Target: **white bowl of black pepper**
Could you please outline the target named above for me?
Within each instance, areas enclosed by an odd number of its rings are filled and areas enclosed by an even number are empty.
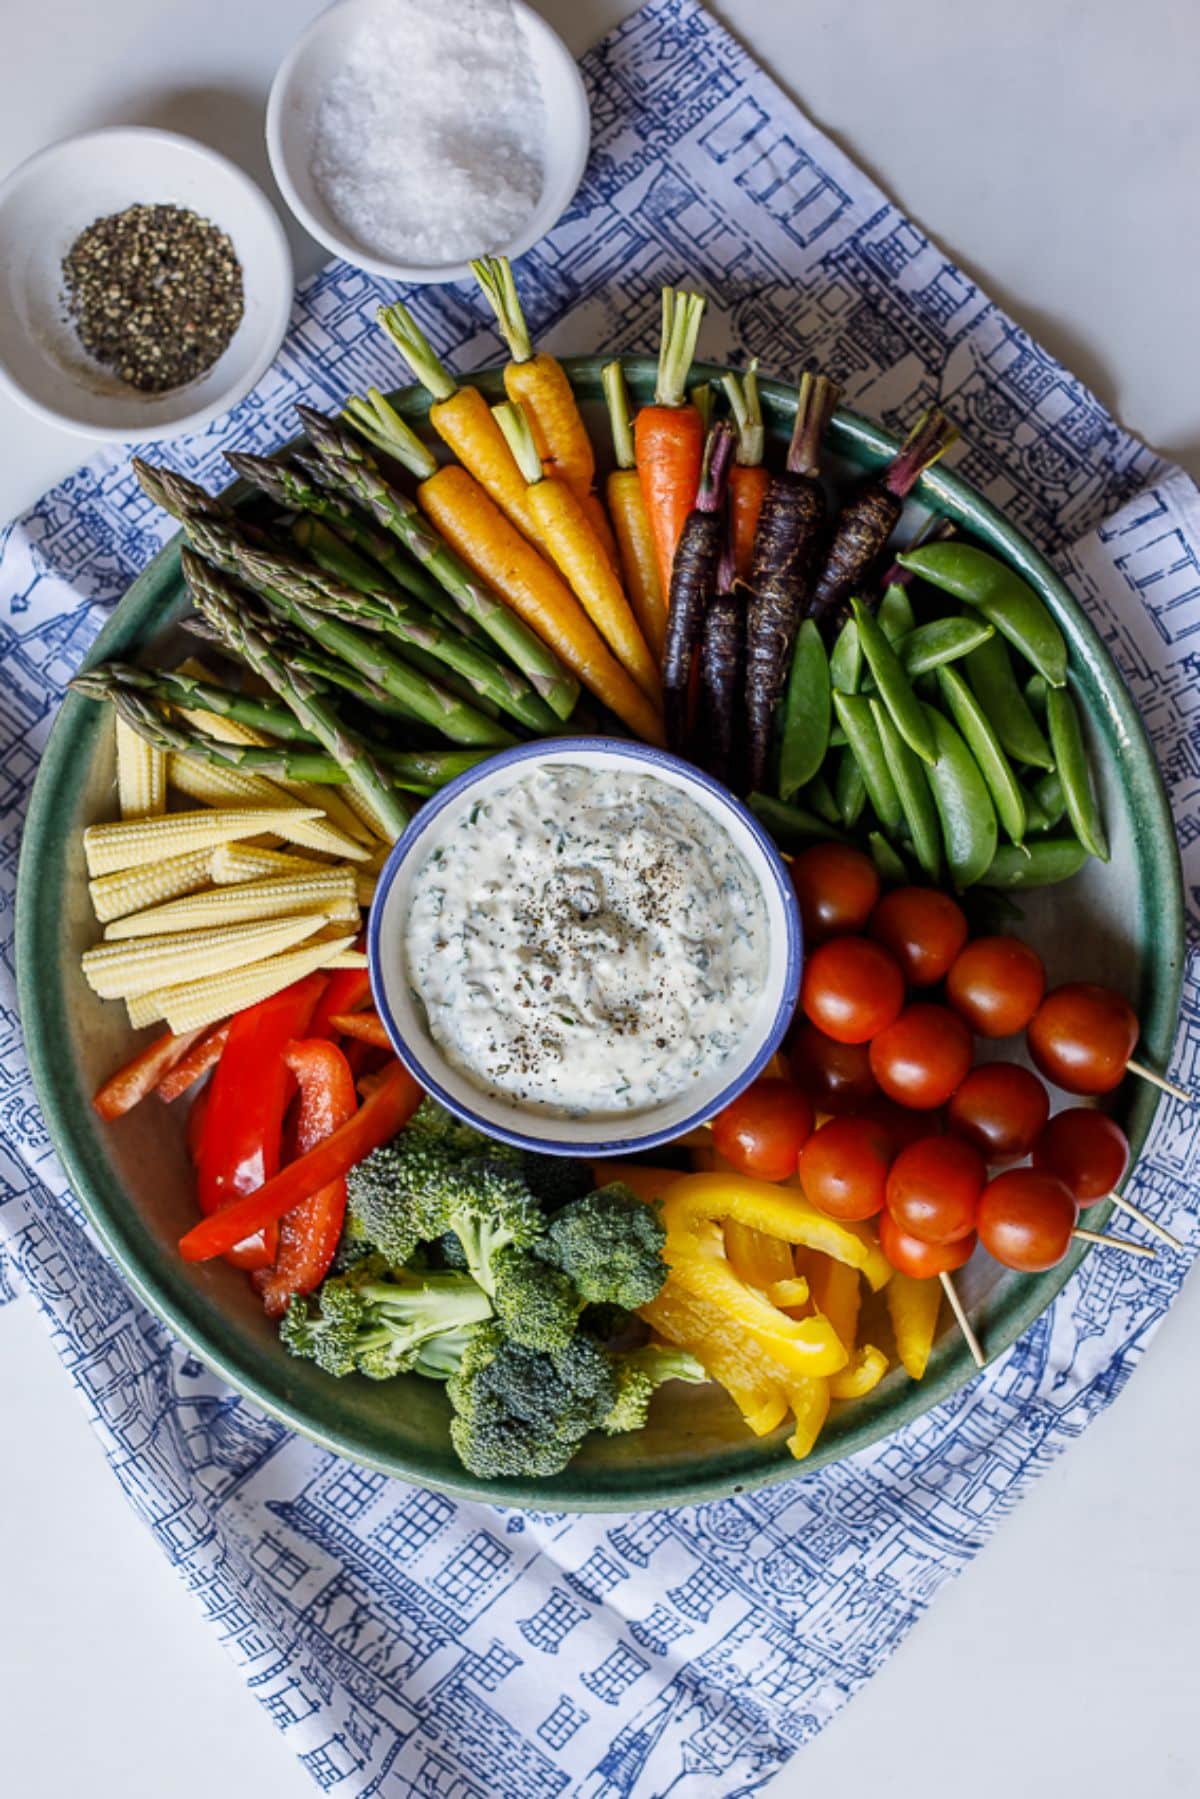
[[[257,383],[275,358],[287,326],[293,293],[292,259],[281,223],[260,189],[228,159],[194,140],[152,128],[119,126],[50,145],[21,165],[0,185],[0,382],[32,412],[71,431],[106,440],[144,442],[194,431],[233,405]]]

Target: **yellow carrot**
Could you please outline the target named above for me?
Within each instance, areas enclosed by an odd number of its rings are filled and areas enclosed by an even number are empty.
[[[617,467],[608,475],[606,493],[619,551],[619,563],[638,624],[660,665],[666,645],[667,607],[660,576],[657,550],[644,500],[640,476],[636,468],[628,392],[619,360],[606,365],[601,375],[609,409]]]
[[[506,515],[531,541],[538,541],[538,531],[527,500],[525,482],[483,394],[472,386],[457,386],[406,307],[397,302],[378,311],[377,318],[407,360],[417,380],[432,396],[428,419],[446,445]]]
[[[614,656],[560,576],[520,534],[466,469],[451,465],[440,469],[417,489],[422,508],[453,548],[559,656],[573,674],[643,740],[660,745],[664,742],[661,716]]]
[[[543,545],[591,619],[627,670],[651,700],[658,703],[661,690],[658,670],[609,557],[593,529],[577,495],[562,481],[544,478],[527,417],[521,408],[508,402],[493,409],[523,477],[528,481],[527,498]]]

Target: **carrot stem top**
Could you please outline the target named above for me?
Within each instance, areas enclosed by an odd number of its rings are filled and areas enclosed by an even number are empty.
[[[437,356],[427,338],[407,308],[399,301],[381,308],[376,317],[408,363],[417,381],[428,390],[435,402],[451,399],[456,390],[456,383]]]
[[[807,372],[800,379],[795,420],[786,463],[789,473],[811,479],[818,477],[820,467],[819,456],[822,438],[839,398],[839,388],[825,377]]]
[[[675,409],[684,405],[688,375],[694,358],[700,326],[706,302],[703,296],[665,286],[662,295],[662,334],[655,397],[655,404]]]
[[[711,382],[705,381],[695,385],[690,389],[688,398],[699,414],[706,434],[711,424],[715,395]]]
[[[503,256],[488,256],[472,261],[471,268],[485,296],[495,312],[500,333],[508,348],[512,361],[520,363],[531,360],[534,352],[508,258]]]
[[[919,478],[958,438],[958,431],[941,410],[935,407],[930,409],[918,420],[882,477],[884,486],[894,497],[904,499]]]
[[[765,450],[765,435],[757,380],[758,358],[753,358],[742,377],[730,372],[722,377],[722,382],[738,432],[735,460],[742,466],[757,466],[762,463]]]
[[[705,445],[699,485],[694,510],[707,513],[717,512],[723,504],[729,466],[736,435],[733,425],[727,420],[722,420],[709,431]]]
[[[602,368],[602,385],[609,413],[616,465],[623,470],[633,470],[636,465],[636,459],[631,417],[630,398],[622,363],[616,359]]]
[[[504,402],[492,408],[493,414],[512,452],[519,471],[528,485],[536,485],[544,479],[544,470],[525,408],[518,402]]]
[[[398,461],[419,480],[429,479],[436,470],[436,458],[377,387],[368,387],[366,398],[351,394],[342,410],[342,418],[378,449]]]

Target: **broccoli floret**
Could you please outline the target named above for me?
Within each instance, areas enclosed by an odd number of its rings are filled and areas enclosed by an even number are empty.
[[[356,1371],[375,1379],[388,1378],[413,1366],[424,1347],[443,1334],[458,1333],[491,1317],[489,1297],[467,1275],[394,1272],[379,1256],[370,1256],[325,1281],[314,1301],[296,1297],[280,1325],[284,1345],[295,1355],[313,1359],[326,1372],[340,1377]]]
[[[619,1434],[642,1429],[646,1423],[651,1399],[658,1386],[670,1379],[699,1383],[707,1380],[708,1376],[702,1364],[689,1351],[669,1345],[652,1344],[613,1358],[618,1386],[617,1399],[600,1427],[608,1434]]]
[[[662,1254],[666,1234],[655,1209],[641,1202],[623,1183],[612,1183],[564,1206],[548,1223],[546,1252],[572,1280],[583,1299],[596,1303],[611,1303],[633,1310],[658,1295],[667,1274]]]
[[[448,1331],[428,1340],[421,1345],[412,1364],[412,1371],[432,1379],[446,1381],[457,1371],[468,1347],[476,1333],[489,1327],[482,1322],[464,1326],[459,1330]]]
[[[537,1253],[508,1248],[495,1257],[493,1268],[495,1278],[494,1307],[509,1337],[525,1347],[553,1352],[563,1348],[575,1334],[583,1304],[569,1277]]]
[[[531,1151],[524,1151],[521,1160],[521,1171],[531,1192],[543,1207],[551,1212],[571,1200],[583,1197],[594,1188],[590,1164],[585,1158],[547,1155]]]
[[[602,1348],[586,1335],[576,1335],[564,1349],[552,1355],[515,1344],[496,1326],[479,1331],[466,1349],[460,1367],[448,1382],[447,1392],[454,1409],[450,1436],[466,1469],[484,1478],[507,1477],[544,1478],[563,1471],[589,1431],[600,1426],[618,1401],[618,1381],[611,1361]]]

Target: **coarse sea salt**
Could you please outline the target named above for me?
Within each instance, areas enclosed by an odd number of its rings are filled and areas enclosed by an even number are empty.
[[[505,246],[526,222],[540,198],[544,177],[544,112],[539,82],[509,0],[379,0],[350,36],[344,60],[319,102],[311,167],[314,182],[341,226],[369,251],[394,260],[434,266],[461,261]]]

